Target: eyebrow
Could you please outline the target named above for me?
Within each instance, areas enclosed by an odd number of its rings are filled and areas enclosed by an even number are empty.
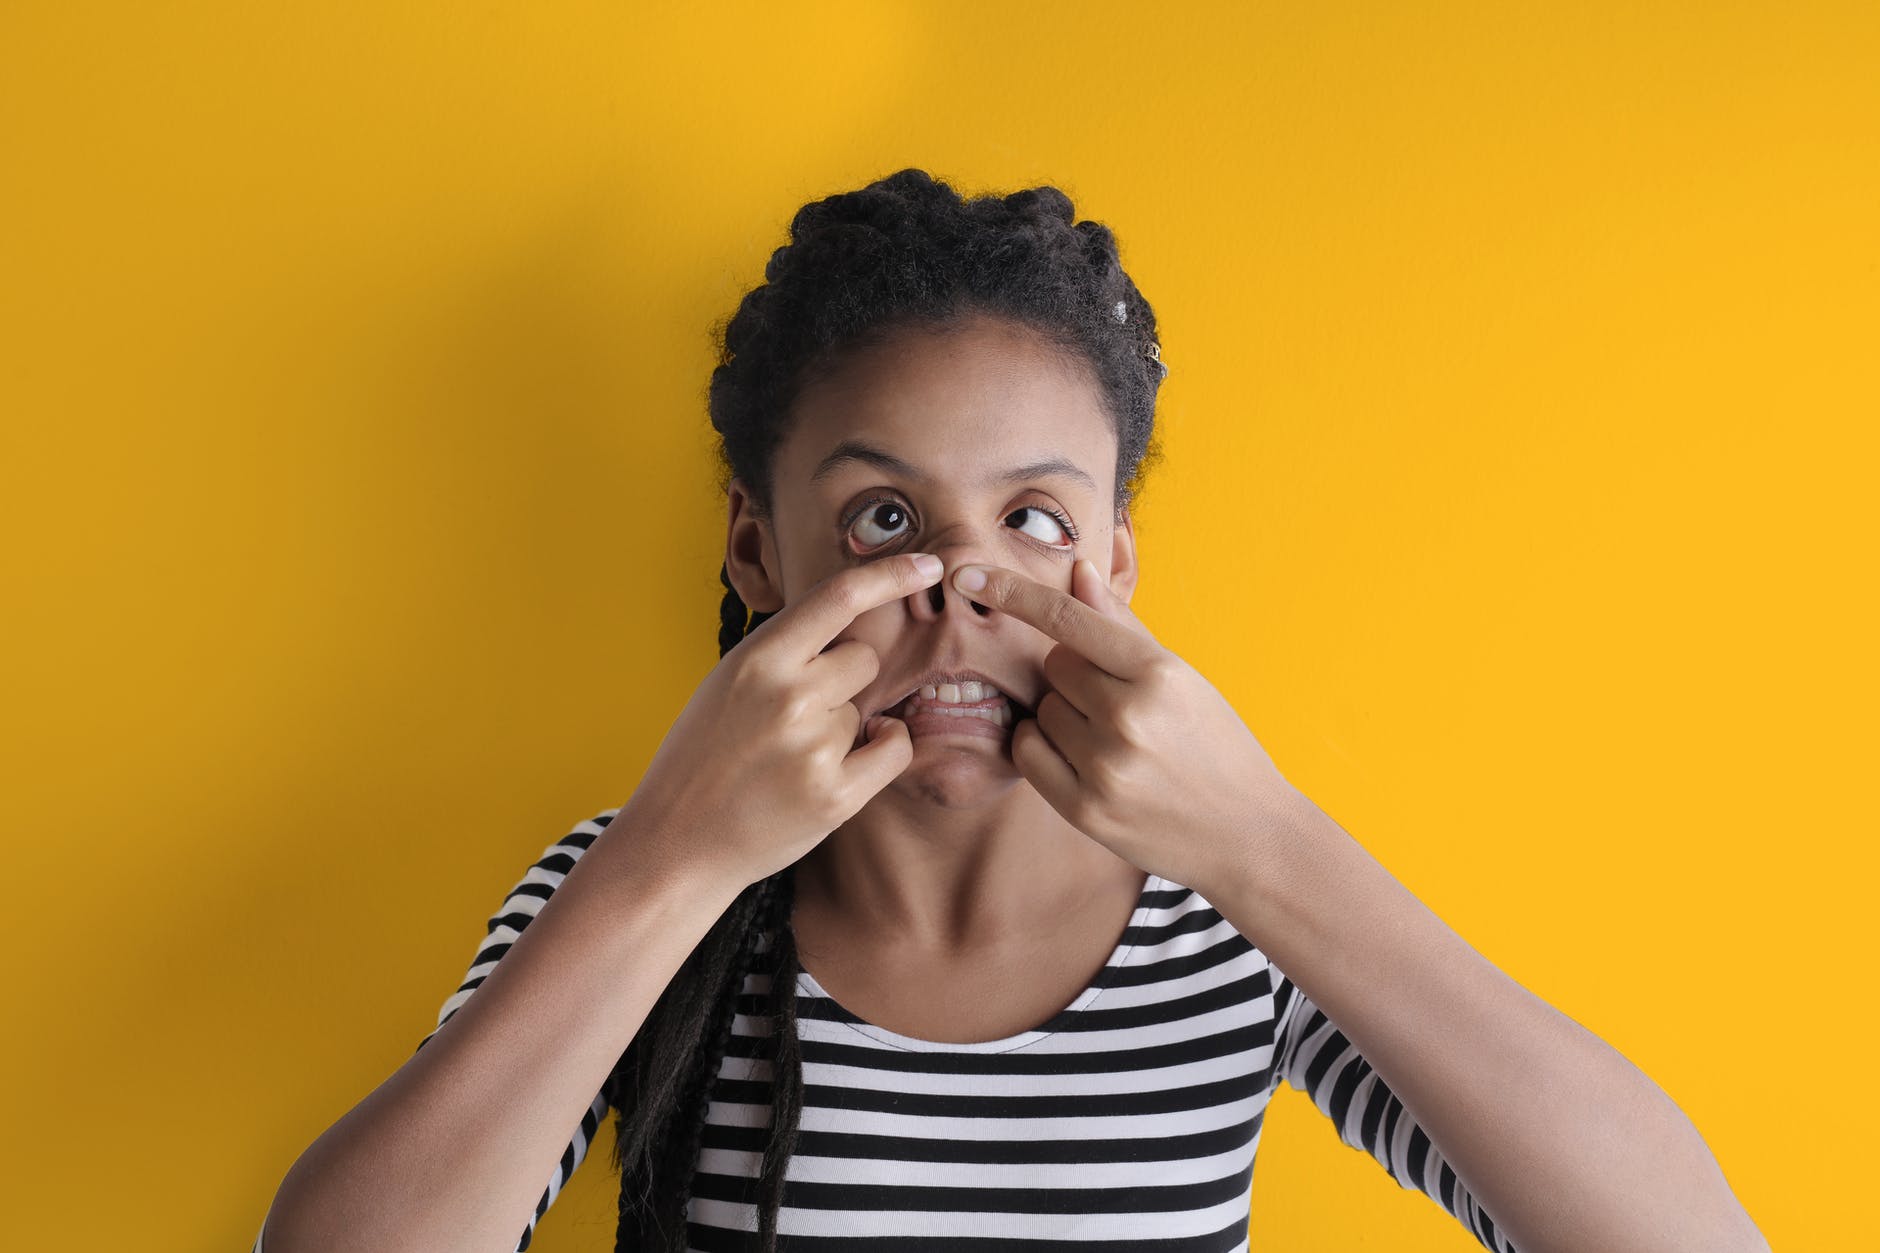
[[[854,462],[867,463],[917,482],[926,483],[930,477],[911,463],[861,440],[845,439],[820,461],[810,476],[811,484],[822,482],[843,465]],[[993,477],[992,481],[1010,483],[1055,476],[1073,479],[1093,491],[1097,488],[1093,477],[1072,461],[1062,455],[1054,455],[1012,468]]]

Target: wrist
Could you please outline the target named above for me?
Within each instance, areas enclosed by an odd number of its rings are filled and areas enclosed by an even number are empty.
[[[672,900],[677,908],[687,911],[710,910],[713,917],[723,913],[748,885],[704,853],[708,845],[693,829],[660,816],[636,810],[630,805],[622,807],[582,861],[597,861],[602,877],[631,881],[633,895]]]

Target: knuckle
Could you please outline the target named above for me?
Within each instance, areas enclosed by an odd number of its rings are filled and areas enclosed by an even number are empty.
[[[860,567],[855,570],[845,571],[837,575],[825,584],[823,591],[824,598],[833,609],[845,615],[852,615],[858,602],[855,576],[857,571],[868,567]]]
[[[1146,668],[1146,681],[1153,687],[1160,691],[1169,690],[1178,679],[1178,664],[1168,656],[1157,656],[1151,660]]]
[[[1132,758],[1126,754],[1109,753],[1099,757],[1097,766],[1098,790],[1107,797],[1114,799],[1128,794],[1132,789],[1135,772]]]
[[[847,751],[825,738],[820,740],[809,750],[806,763],[810,778],[819,781],[833,780],[838,777],[840,764]],[[812,785],[813,794],[825,795],[834,789],[830,785]]]
[[[879,674],[881,663],[880,654],[874,647],[861,640],[851,640],[845,642],[854,646],[852,651],[857,669],[865,677],[865,681],[871,680]]]
[[[894,580],[900,586],[917,588],[926,584],[930,581],[921,571],[912,558],[908,557],[894,563]]]
[[[1057,638],[1069,633],[1077,624],[1078,616],[1073,602],[1053,598],[1045,607],[1043,615],[1053,637]]]
[[[771,688],[770,673],[763,663],[764,653],[752,652],[742,657],[731,667],[727,680],[727,690],[732,699],[739,702],[761,701]]]

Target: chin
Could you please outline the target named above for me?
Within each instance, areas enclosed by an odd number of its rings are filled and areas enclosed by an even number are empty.
[[[930,803],[949,808],[970,808],[1004,795],[1011,786],[1025,781],[1011,759],[1009,736],[1002,740],[976,737],[917,736],[914,741],[912,760],[890,786]]]

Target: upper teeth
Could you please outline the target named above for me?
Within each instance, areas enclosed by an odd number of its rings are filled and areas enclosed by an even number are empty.
[[[919,696],[925,700],[946,703],[976,703],[1002,695],[992,684],[971,681],[955,684],[925,685],[919,689]]]

